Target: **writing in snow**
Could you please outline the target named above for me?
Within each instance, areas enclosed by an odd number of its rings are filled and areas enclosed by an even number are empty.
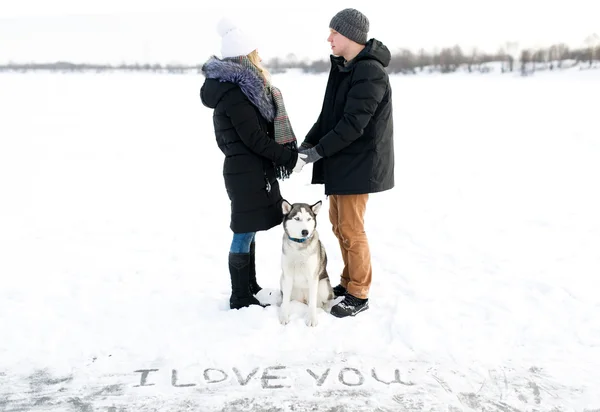
[[[171,378],[171,386],[176,387],[194,387],[200,384],[216,384],[227,381],[237,382],[240,386],[245,386],[254,381],[258,381],[264,389],[277,389],[290,387],[290,376],[285,374],[287,367],[279,365],[265,368],[262,373],[258,376],[259,368],[258,367],[249,372],[244,372],[234,366],[230,371],[214,368],[208,368],[203,371],[201,379],[197,376],[187,376],[184,380],[179,374],[175,369],[170,370]],[[329,379],[335,379],[345,386],[362,386],[365,382],[365,376],[359,369],[346,367],[339,370],[338,376]],[[392,377],[383,377],[373,367],[370,372],[370,378],[379,383],[387,385],[395,384],[408,385],[415,385],[411,382],[401,380],[399,369],[395,369]],[[133,387],[141,387],[154,386],[153,377],[156,373],[161,373],[159,369],[140,369],[133,372],[139,373],[139,382]],[[306,368],[306,374],[314,380],[317,386],[323,385],[330,375],[331,368],[318,372]]]

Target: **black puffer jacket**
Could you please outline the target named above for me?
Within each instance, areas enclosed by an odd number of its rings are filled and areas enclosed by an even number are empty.
[[[226,189],[231,202],[231,230],[236,233],[252,232],[269,229],[282,223],[281,203],[282,199],[275,171],[274,164],[293,168],[297,160],[297,152],[276,143],[274,139],[273,121],[274,111],[272,104],[263,92],[263,84],[258,75],[237,63],[211,58],[203,67],[203,73],[207,78],[199,93],[204,106],[214,109],[213,116],[214,130],[218,146],[225,155],[223,173]]]
[[[331,69],[320,116],[305,138],[305,142],[316,148],[325,157],[313,164],[313,176],[312,183],[320,184],[325,183],[325,194],[364,194],[385,191],[394,187],[394,159],[392,93],[386,68],[392,58],[387,47],[375,39],[371,39],[360,53],[345,66],[343,57],[331,57]]]

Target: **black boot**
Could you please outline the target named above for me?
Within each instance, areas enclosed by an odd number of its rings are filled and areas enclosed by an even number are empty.
[[[252,305],[257,305],[261,306],[259,301],[255,298],[250,290],[249,282],[250,268],[250,254],[246,253],[229,253],[229,268],[231,280],[232,293],[230,299],[230,309],[238,309]]]
[[[250,289],[253,295],[256,295],[262,288],[258,284],[256,278],[256,271],[255,248],[255,242],[253,241],[250,246],[250,266],[249,281]]]

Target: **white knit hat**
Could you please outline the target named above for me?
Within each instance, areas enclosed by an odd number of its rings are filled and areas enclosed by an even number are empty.
[[[217,25],[217,30],[222,39],[221,48],[221,52],[222,58],[241,56],[247,55],[259,47],[258,46],[254,38],[246,33],[241,29],[231,20],[227,18],[222,18]]]

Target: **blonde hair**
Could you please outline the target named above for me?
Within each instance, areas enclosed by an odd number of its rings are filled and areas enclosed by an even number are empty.
[[[271,75],[267,69],[261,64],[261,59],[259,55],[257,50],[255,50],[250,53],[247,56],[251,63],[258,69],[265,80],[268,83],[271,79]]]

